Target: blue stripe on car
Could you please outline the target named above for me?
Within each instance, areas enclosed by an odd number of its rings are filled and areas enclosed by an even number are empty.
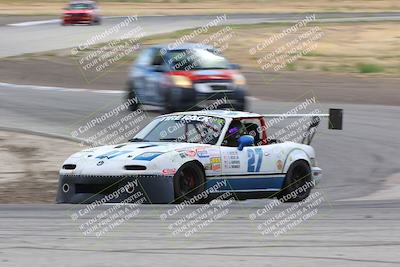
[[[218,191],[230,191],[249,190],[272,189],[276,189],[278,190],[282,188],[285,177],[284,174],[280,176],[254,177],[248,178],[249,177],[237,178],[228,178],[230,177],[208,179],[206,183],[206,187],[207,189],[215,185],[219,182],[220,183],[225,180],[227,181],[227,185],[219,188]]]

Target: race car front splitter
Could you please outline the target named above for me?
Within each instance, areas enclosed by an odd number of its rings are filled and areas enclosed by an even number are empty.
[[[58,190],[56,199],[57,203],[87,204],[95,202],[102,203],[131,203],[139,198],[144,199],[144,203],[156,204],[161,203],[172,203],[174,200],[173,176],[155,175],[116,176],[84,175],[60,175],[59,179]]]

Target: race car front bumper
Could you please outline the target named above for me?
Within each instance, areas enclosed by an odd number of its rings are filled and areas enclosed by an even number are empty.
[[[173,176],[153,175],[120,176],[76,175],[60,175],[59,180],[56,202],[59,203],[86,204],[92,203],[96,201],[100,201],[104,203],[120,203],[138,193],[144,196],[145,200],[144,203],[157,204],[166,203],[170,203],[174,201]]]
[[[93,19],[91,15],[64,15],[63,20],[63,24],[83,24],[92,23]]]

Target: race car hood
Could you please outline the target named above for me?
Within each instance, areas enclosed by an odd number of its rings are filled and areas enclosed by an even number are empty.
[[[98,147],[94,148],[90,150],[83,150],[86,151],[93,151],[93,157],[99,157],[104,154],[120,152],[125,152],[131,156],[135,156],[139,155],[143,153],[152,152],[160,152],[165,153],[171,151],[183,149],[187,148],[205,146],[202,144],[187,143],[165,142],[131,142],[115,145],[110,145]]]
[[[216,69],[214,70],[204,70],[182,71],[177,71],[169,72],[170,75],[177,75],[184,76],[188,78],[193,81],[204,80],[230,80],[234,79],[234,76],[238,74],[238,72],[234,70],[225,69],[225,70]]]
[[[63,166],[70,164],[76,165],[75,169],[71,171],[61,169],[60,173],[68,173],[94,175],[110,175],[123,174],[123,167],[127,165],[140,165],[147,166],[147,171],[142,173],[147,173],[151,170],[157,173],[161,170],[158,165],[160,160],[164,164],[168,165],[168,161],[174,161],[174,157],[179,156],[179,152],[184,151],[188,151],[194,155],[196,155],[198,149],[210,145],[185,143],[147,142],[133,142],[131,143],[125,143],[117,145],[110,145],[87,149],[72,155],[64,162]]]

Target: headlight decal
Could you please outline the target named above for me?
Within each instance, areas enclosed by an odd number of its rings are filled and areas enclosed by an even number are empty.
[[[150,161],[164,153],[160,152],[146,152],[144,153],[139,155],[132,159],[135,160],[139,160]]]

